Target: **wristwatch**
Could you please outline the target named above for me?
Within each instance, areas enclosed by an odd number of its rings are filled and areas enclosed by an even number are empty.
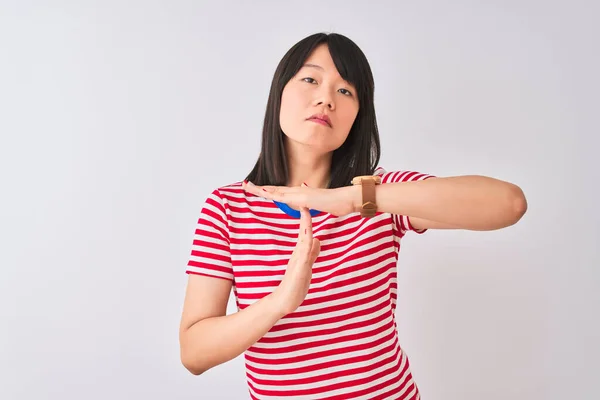
[[[366,218],[370,218],[375,216],[377,211],[376,196],[376,190],[375,186],[381,184],[381,177],[374,175],[367,175],[363,176],[358,176],[352,179],[352,185],[362,185],[362,199],[360,211],[361,217]]]

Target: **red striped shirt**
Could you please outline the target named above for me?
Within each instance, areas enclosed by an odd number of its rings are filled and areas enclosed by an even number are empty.
[[[397,293],[397,263],[401,239],[408,231],[425,232],[415,230],[406,216],[378,213],[374,218],[364,219],[357,213],[339,217],[322,212],[312,218],[314,237],[321,241],[321,252],[313,266],[313,275],[307,297],[297,310],[278,321],[267,334],[245,352],[247,381],[251,399],[299,398],[342,399],[420,399],[419,391],[412,377],[408,360],[399,343],[395,316]],[[272,202],[245,192],[239,182],[213,191],[204,205],[197,225],[187,272],[232,280],[238,309],[242,310],[273,291],[280,283],[298,238],[299,219],[288,215]],[[375,173],[382,176],[383,183],[423,180],[433,176],[410,171],[387,172],[379,167]]]

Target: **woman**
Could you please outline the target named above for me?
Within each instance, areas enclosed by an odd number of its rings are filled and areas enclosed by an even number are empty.
[[[341,399],[420,399],[408,362],[399,344],[395,316],[397,288],[396,265],[401,239],[408,231],[422,233],[431,228],[490,230],[516,224],[527,208],[522,190],[513,184],[482,176],[438,177],[412,171],[386,171],[379,166],[380,146],[373,100],[374,87],[371,69],[363,53],[350,39],[338,34],[315,34],[294,45],[282,59],[274,75],[264,122],[261,153],[255,166],[245,180],[213,190],[202,209],[187,270],[189,278],[180,330],[181,360],[192,374],[200,374],[245,352],[248,389],[252,399],[298,398]],[[232,287],[239,307],[237,312],[226,316],[226,306]]]

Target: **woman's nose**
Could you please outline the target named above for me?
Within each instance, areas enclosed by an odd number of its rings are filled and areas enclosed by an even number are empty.
[[[326,105],[330,110],[334,110],[335,108],[335,104],[332,96],[329,90],[324,89],[320,92],[315,101],[315,105],[319,106],[320,105]]]

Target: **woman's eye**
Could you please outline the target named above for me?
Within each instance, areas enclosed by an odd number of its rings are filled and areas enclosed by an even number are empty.
[[[317,83],[318,82],[314,79],[310,77],[306,77],[302,79],[302,81],[313,84]],[[351,92],[348,90],[343,88],[338,90],[341,93],[347,96],[352,96],[352,92]]]

